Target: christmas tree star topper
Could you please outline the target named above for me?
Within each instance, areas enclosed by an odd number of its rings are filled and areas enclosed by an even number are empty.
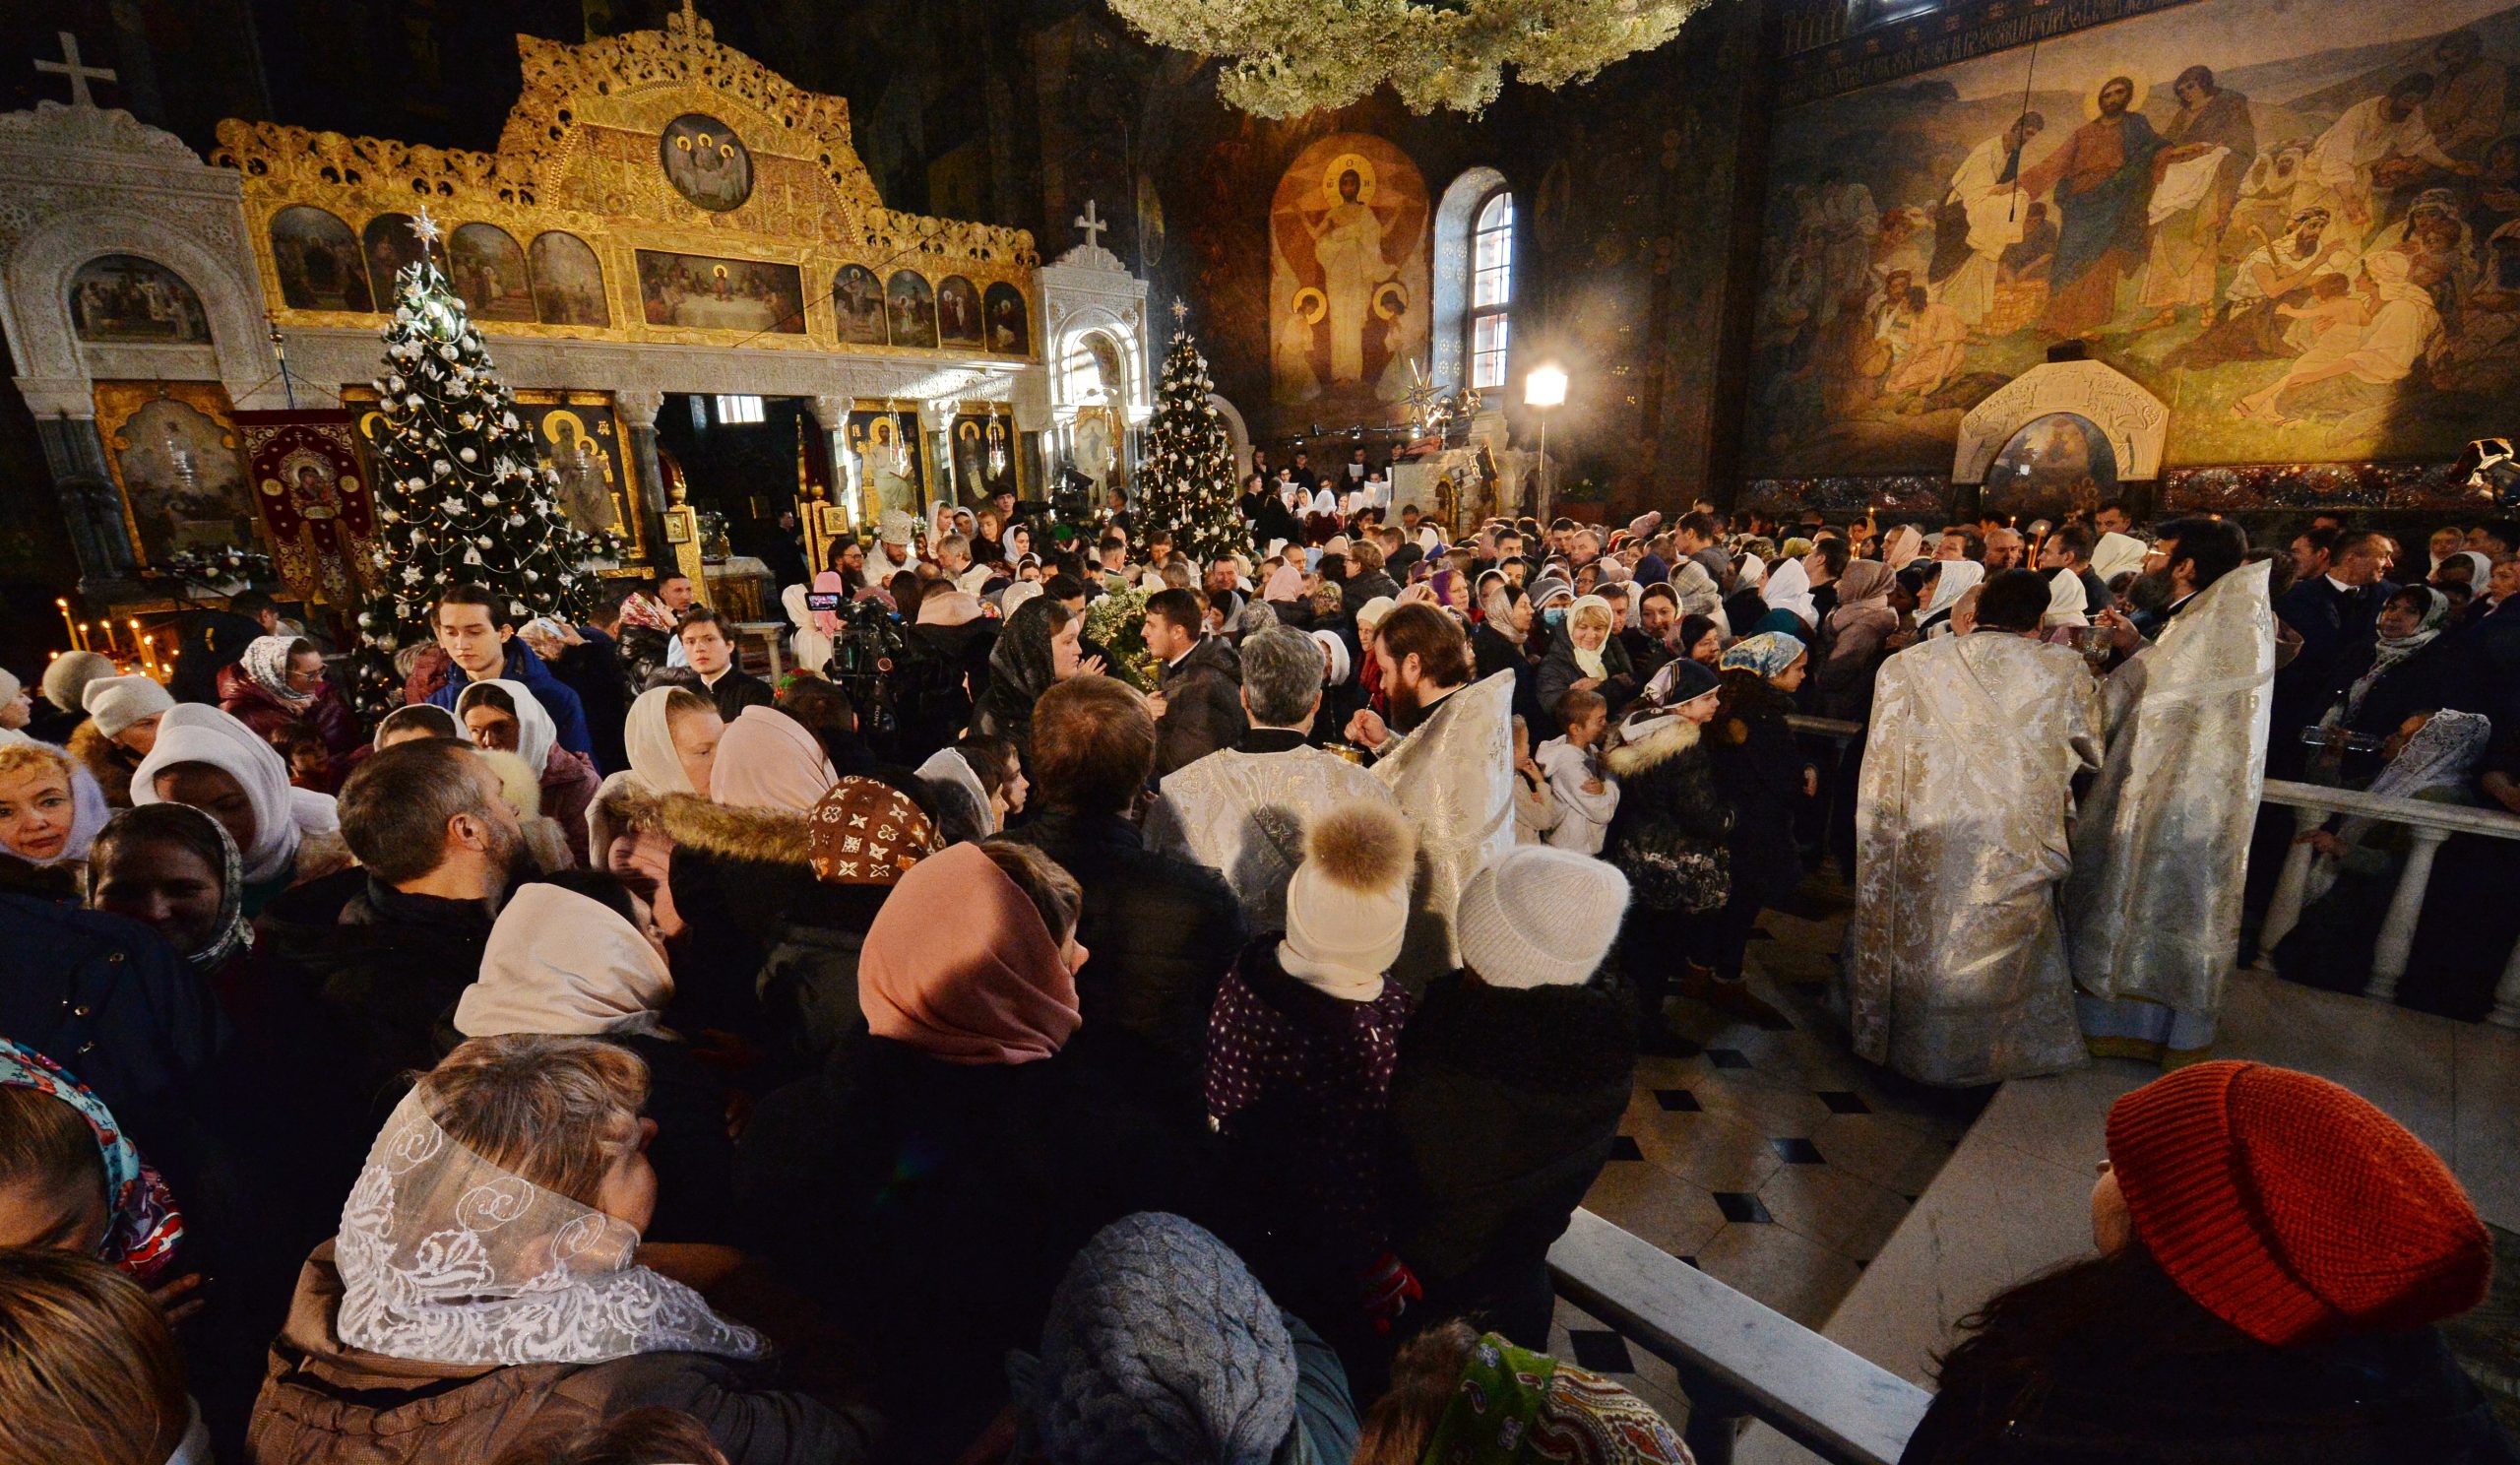
[[[407,226],[422,243],[424,255],[428,254],[444,232],[429,215],[424,204],[419,210],[416,217]]]

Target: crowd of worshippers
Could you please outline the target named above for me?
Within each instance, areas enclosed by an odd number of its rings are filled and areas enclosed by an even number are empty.
[[[1864,739],[1816,744],[1790,715],[1872,724],[1912,647],[2017,644],[2083,676],[2135,661],[2248,550],[2205,521],[1947,528],[1645,517],[1621,530],[1496,520],[1450,543],[1435,521],[1363,498],[1207,565],[1128,523],[1040,546],[1005,505],[883,521],[786,593],[796,668],[774,686],[741,669],[734,626],[669,576],[581,624],[514,620],[480,586],[437,587],[433,645],[406,652],[406,704],[363,726],[320,648],[257,596],[195,618],[170,685],[72,652],[0,705],[0,1458],[113,1462],[1231,1462],[1679,1461],[1678,1432],[1614,1381],[1548,1356],[1551,1246],[1615,1149],[1641,1052],[1670,1051],[1670,1002],[1777,1022],[1743,975],[1754,926],[1833,852],[1853,861]],[[2515,1459],[2435,1329],[2486,1295],[2488,1235],[2440,1159],[2371,1106],[2323,1080],[2249,1063],[2202,1062],[2120,1100],[2103,1136],[2092,1257],[2021,1283],[1971,1317],[1908,1461],[2405,1460]],[[2286,651],[2269,763],[2439,798],[2451,766],[2508,804],[2518,764],[2484,732],[2520,653],[2511,530],[2495,523],[2434,537],[2428,574],[2382,537],[2320,525],[2267,556]],[[1142,589],[1154,691],[1108,674],[1118,654],[1083,634],[1092,602]],[[817,674],[866,606],[898,621],[903,651],[878,688]],[[2376,833],[2314,831],[2348,875]]]

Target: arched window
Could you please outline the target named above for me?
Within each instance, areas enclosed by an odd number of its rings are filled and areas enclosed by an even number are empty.
[[[1514,243],[1514,212],[1511,192],[1499,189],[1480,206],[1471,239],[1471,285],[1468,329],[1469,386],[1483,390],[1502,387],[1506,379]]]

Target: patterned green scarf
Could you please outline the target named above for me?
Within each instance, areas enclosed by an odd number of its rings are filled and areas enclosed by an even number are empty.
[[[1475,1345],[1453,1401],[1438,1424],[1420,1465],[1685,1465],[1691,1458],[1671,1428],[1646,1404],[1612,1381],[1517,1347],[1492,1332]]]

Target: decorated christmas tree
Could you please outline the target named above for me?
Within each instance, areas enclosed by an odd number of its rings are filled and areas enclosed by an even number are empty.
[[[1205,565],[1228,553],[1250,553],[1249,527],[1236,510],[1235,462],[1225,422],[1209,397],[1213,387],[1206,362],[1184,326],[1177,326],[1167,350],[1155,411],[1145,434],[1135,527],[1140,548],[1151,530],[1169,529],[1174,547]],[[1176,321],[1187,314],[1185,308],[1175,303]]]
[[[480,584],[498,596],[519,626],[535,616],[576,617],[593,608],[600,584],[590,563],[621,555],[618,537],[587,534],[571,524],[556,505],[557,476],[538,463],[534,435],[498,377],[480,336],[433,261],[404,267],[377,390],[382,423],[375,442],[377,519],[371,596],[358,616],[363,642],[357,661],[357,701],[371,715],[400,704],[403,676],[394,664],[398,652],[432,640],[429,610],[442,590],[460,584]],[[423,213],[413,230],[432,243],[438,230]]]

